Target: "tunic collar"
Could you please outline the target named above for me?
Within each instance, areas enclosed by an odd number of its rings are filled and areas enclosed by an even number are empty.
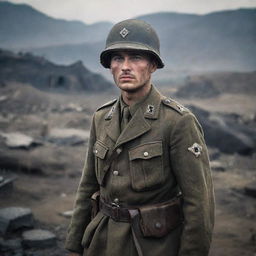
[[[134,105],[129,106],[129,109],[131,116],[135,116],[134,115],[139,108],[142,108],[142,110],[144,114],[145,117],[149,119],[157,119],[159,111],[159,109],[161,101],[161,96],[160,94],[154,86],[155,85],[151,85],[151,88],[148,94],[144,96],[138,101],[133,104]],[[123,100],[121,95],[119,98],[120,108],[120,116],[122,115],[123,111],[124,108],[128,106]]]
[[[121,113],[123,113],[123,109],[128,106],[129,108],[129,109],[131,116],[133,116],[137,110],[143,103],[148,97],[152,89],[153,88],[151,88],[149,93],[141,98],[141,99],[130,106],[127,105],[122,98],[122,97],[121,95],[119,100],[120,102],[120,109]]]
[[[150,92],[145,96],[138,102],[129,107],[131,116],[133,117],[138,110],[140,109],[144,115],[145,118],[150,119],[157,119],[159,114],[161,102],[163,98],[163,97],[157,89],[152,84]],[[116,115],[121,117],[123,109],[126,105],[122,99],[121,95],[118,101],[114,104],[105,117],[105,120],[110,120]]]

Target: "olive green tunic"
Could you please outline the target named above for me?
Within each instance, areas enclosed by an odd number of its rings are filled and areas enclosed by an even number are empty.
[[[66,248],[71,251],[82,253],[87,256],[137,256],[130,224],[122,222],[117,222],[99,212],[91,222],[90,215],[91,207],[90,198],[93,193],[99,190],[102,198],[108,202],[115,202],[124,207],[131,206],[139,206],[167,201],[174,197],[178,186],[183,194],[183,204],[184,224],[179,226],[167,235],[161,238],[145,238],[140,232],[138,238],[145,256],[207,256],[209,251],[214,221],[214,196],[208,155],[203,136],[202,128],[193,114],[181,105],[174,101],[163,96],[152,86],[150,93],[134,111],[128,124],[120,134],[120,99],[108,103],[99,108],[93,117],[87,157],[78,189],[73,216],[70,224],[66,241]],[[115,153],[115,160],[110,163],[109,158]]]

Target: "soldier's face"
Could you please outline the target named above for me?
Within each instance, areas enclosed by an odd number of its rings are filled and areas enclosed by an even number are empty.
[[[112,55],[110,66],[110,69],[116,84],[121,90],[128,92],[135,92],[141,90],[150,85],[151,74],[157,69],[155,63],[150,60],[149,56],[145,54],[138,51],[118,51]]]

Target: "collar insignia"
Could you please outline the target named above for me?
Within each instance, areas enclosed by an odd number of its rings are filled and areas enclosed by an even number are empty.
[[[124,28],[120,31],[120,35],[124,38],[129,34],[129,31],[125,28]]]
[[[201,155],[202,149],[202,145],[201,147],[198,143],[194,143],[191,147],[188,148],[189,151],[193,153],[196,157],[199,157]]]
[[[109,120],[113,118],[112,117],[116,107],[116,104],[113,106],[112,107],[108,113],[106,114],[105,119],[105,120]]]
[[[155,111],[155,107],[152,105],[148,105],[147,108],[146,113],[152,114],[153,115]]]

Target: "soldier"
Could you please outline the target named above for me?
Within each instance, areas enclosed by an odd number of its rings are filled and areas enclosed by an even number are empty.
[[[70,224],[66,241],[66,249],[72,252],[68,255],[102,256],[207,256],[211,241],[214,219],[214,196],[207,149],[204,140],[202,128],[193,114],[183,106],[175,101],[160,94],[151,83],[151,74],[158,68],[163,68],[164,64],[160,56],[158,35],[150,25],[140,20],[131,19],[123,21],[115,25],[110,32],[106,41],[106,48],[102,52],[100,57],[102,66],[110,69],[115,82],[121,93],[120,97],[99,107],[93,117],[87,157],[78,189],[73,216]]]

